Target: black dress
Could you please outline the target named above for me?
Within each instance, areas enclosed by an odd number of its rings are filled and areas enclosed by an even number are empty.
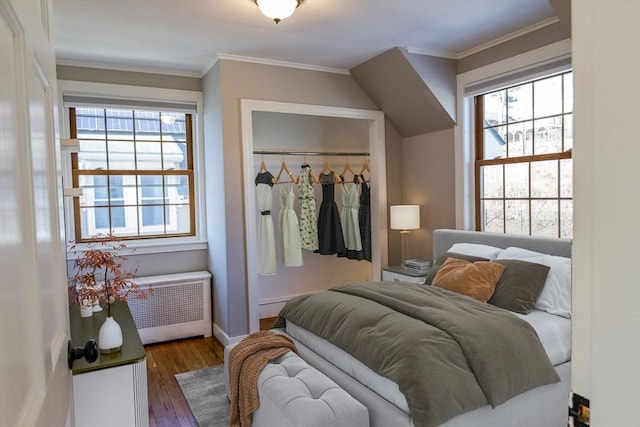
[[[338,210],[334,199],[335,193],[335,173],[331,171],[328,173],[320,173],[319,180],[322,186],[322,201],[319,209],[318,218],[318,250],[315,252],[325,255],[337,254],[338,257],[345,257],[347,254]]]
[[[371,222],[370,199],[370,188],[365,180],[363,175],[359,175],[362,181],[361,185],[360,204],[358,214],[358,218],[361,237],[362,248],[364,257],[365,260],[372,261],[371,246]]]

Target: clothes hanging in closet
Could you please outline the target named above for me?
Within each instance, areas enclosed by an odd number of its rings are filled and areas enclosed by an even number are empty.
[[[276,178],[268,171],[264,171],[258,173],[255,179],[256,188],[257,206],[260,212],[258,220],[258,234],[257,238],[258,248],[258,274],[263,275],[272,275],[277,273],[276,262],[276,256],[274,232],[273,221],[271,214],[272,202],[272,187]]]
[[[291,184],[280,186],[279,191],[280,198],[279,227],[280,246],[282,259],[285,265],[289,267],[296,267],[303,266],[302,250],[301,245],[298,219],[294,209],[294,203],[295,197]]]
[[[359,193],[360,183],[358,183],[358,175],[354,176],[354,180],[353,184],[345,183],[344,176],[340,175],[341,181],[342,206],[340,212],[340,216],[345,245],[347,250],[347,258],[351,259],[360,260],[364,258],[358,221]]]
[[[360,201],[358,213],[358,220],[361,238],[364,259],[370,262],[372,261],[371,246],[371,220],[370,197],[370,188],[363,175],[361,173],[361,182]]]
[[[335,194],[335,183],[336,179],[334,171],[329,171],[320,173],[319,178],[322,189],[322,200],[318,216],[318,253],[325,255],[337,254],[338,257],[344,257],[347,255],[342,228],[338,211],[334,198]]]
[[[316,202],[312,182],[311,169],[308,164],[304,164],[301,168],[298,185],[299,213],[299,230],[301,241],[301,247],[307,250],[314,251],[318,250],[318,233],[316,217]]]

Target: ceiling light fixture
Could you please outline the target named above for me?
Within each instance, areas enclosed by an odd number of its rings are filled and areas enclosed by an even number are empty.
[[[254,0],[262,13],[266,16],[271,19],[277,24],[282,20],[291,16],[297,7],[301,4],[302,0]]]

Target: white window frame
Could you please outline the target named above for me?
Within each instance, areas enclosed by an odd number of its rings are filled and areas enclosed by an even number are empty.
[[[457,112],[458,122],[454,129],[455,179],[455,199],[456,229],[475,230],[475,155],[474,132],[473,126],[475,121],[473,103],[474,96],[504,87],[518,84],[530,80],[571,69],[570,64],[554,66],[553,64],[571,57],[571,41],[568,39],[463,73],[457,75]],[[531,70],[530,75],[525,72]],[[549,67],[543,66],[549,63]]]
[[[174,237],[151,239],[127,240],[127,247],[123,254],[146,254],[207,249],[205,211],[204,143],[203,104],[203,92],[184,90],[146,87],[101,83],[58,80],[58,111],[62,112],[60,116],[60,138],[70,138],[69,109],[63,102],[65,96],[72,96],[92,98],[113,99],[115,105],[125,105],[129,102],[172,103],[170,104],[182,103],[196,108],[193,117],[193,154],[195,197],[195,236]],[[73,202],[72,197],[66,197],[64,201],[65,213],[64,217],[66,236],[75,236]],[[64,187],[70,187],[72,175],[70,153],[62,147],[60,162]],[[68,259],[73,259],[86,245],[78,244],[75,253],[67,252]],[[138,104],[135,108],[142,108]]]

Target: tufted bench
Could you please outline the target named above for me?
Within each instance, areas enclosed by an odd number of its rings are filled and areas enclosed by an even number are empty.
[[[258,377],[258,388],[260,403],[259,409],[253,413],[252,427],[369,427],[369,418],[367,409],[326,376],[309,365],[292,351],[268,363]],[[225,385],[228,399],[230,396],[228,370],[228,365],[225,364]],[[225,361],[227,361],[232,345],[225,347]]]

